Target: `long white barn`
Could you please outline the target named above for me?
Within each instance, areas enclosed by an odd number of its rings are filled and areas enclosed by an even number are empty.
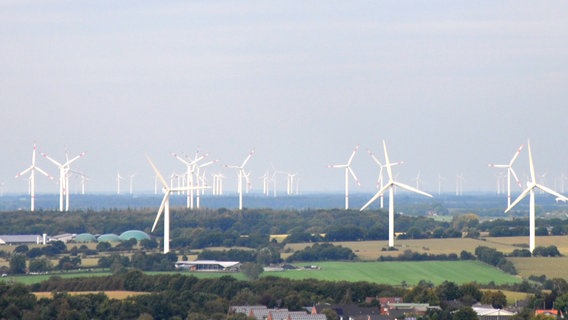
[[[194,261],[178,261],[174,264],[176,269],[182,269],[192,271],[197,271],[214,272],[223,271],[236,272],[240,270],[240,262],[234,261],[226,261],[204,260],[196,260]]]

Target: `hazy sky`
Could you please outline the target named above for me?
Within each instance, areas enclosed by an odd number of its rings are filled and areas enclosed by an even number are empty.
[[[436,192],[438,175],[445,177],[443,191],[455,191],[455,174],[464,172],[464,191],[495,191],[497,170],[488,168],[487,163],[507,163],[519,145],[531,139],[537,174],[547,173],[546,184],[554,188],[554,178],[568,171],[568,2],[562,1],[178,1],[68,1],[0,0],[0,176],[5,192],[23,192],[28,188],[25,179],[14,180],[16,174],[30,165],[33,144],[54,158],[63,160],[66,146],[72,156],[84,151],[88,153],[71,167],[88,175],[87,192],[115,192],[117,169],[124,175],[135,173],[134,190],[153,190],[153,174],[144,156],[148,154],[165,175],[185,169],[169,152],[193,154],[199,149],[221,164],[240,164],[252,148],[257,151],[247,167],[252,171],[253,189],[262,191],[261,175],[273,165],[279,170],[299,173],[300,191],[343,191],[343,172],[326,165],[346,162],[356,144],[361,146],[352,165],[363,186],[350,185],[353,192],[373,192],[378,170],[367,153],[369,148],[383,158],[381,140],[386,139],[391,160],[405,160],[405,165],[394,169],[400,181],[413,185],[419,171],[426,191]],[[207,172],[225,171],[225,192],[235,191],[236,173],[219,165],[208,167]],[[528,172],[526,147],[514,167],[522,179]],[[58,186],[38,177],[38,193],[56,193]],[[37,165],[56,177],[57,168],[40,156]]]

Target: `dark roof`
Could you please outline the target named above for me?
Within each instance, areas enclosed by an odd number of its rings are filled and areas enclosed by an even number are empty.
[[[334,309],[339,316],[352,317],[362,315],[368,316],[369,315],[379,315],[381,310],[377,307],[362,307],[358,305],[354,304],[341,304],[335,305],[323,304],[319,304],[315,306],[316,311],[319,315],[324,309]]]

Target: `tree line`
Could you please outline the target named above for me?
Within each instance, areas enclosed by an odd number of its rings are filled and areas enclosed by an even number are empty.
[[[295,311],[318,303],[345,304],[362,304],[367,297],[403,297],[405,302],[425,303],[440,306],[440,310],[434,309],[424,316],[423,320],[436,319],[441,320],[466,319],[454,317],[456,313],[467,313],[471,305],[477,302],[493,305],[496,309],[507,307],[507,300],[501,290],[523,290],[528,293],[527,307],[513,319],[531,319],[535,308],[556,308],[565,312],[568,306],[568,283],[562,279],[545,280],[550,282],[550,290],[544,291],[540,283],[526,281],[520,284],[482,289],[477,283],[458,284],[446,281],[436,286],[427,281],[422,281],[413,287],[383,285],[365,282],[336,282],[313,280],[293,280],[276,277],[264,277],[251,281],[239,281],[230,276],[202,279],[191,275],[175,274],[147,275],[137,269],[111,276],[65,279],[53,277],[41,283],[28,286],[0,281],[0,318],[7,319],[219,319],[233,319],[226,314],[230,305],[265,305],[270,308],[287,308]],[[124,290],[146,293],[120,300],[110,299],[102,293],[73,296],[65,293],[75,291],[105,291]],[[31,291],[54,292],[50,299],[37,299]]]

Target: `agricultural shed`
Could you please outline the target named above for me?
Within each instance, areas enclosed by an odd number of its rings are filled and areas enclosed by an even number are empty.
[[[175,269],[182,269],[192,271],[239,271],[240,267],[240,262],[234,261],[226,261],[204,260],[197,260],[193,261],[179,261],[175,263]]]
[[[0,235],[0,245],[9,245],[32,244],[38,244],[42,243],[43,239],[43,235]]]
[[[65,243],[72,240],[76,237],[76,234],[66,233],[62,233],[64,234],[60,234],[53,236],[52,235],[49,239],[49,241],[61,241]]]
[[[137,240],[138,241],[144,240],[145,239],[150,240],[150,236],[146,233],[142,231],[138,230],[129,230],[124,232],[119,236],[123,241],[129,240],[133,238]]]
[[[100,235],[97,239],[98,242],[121,242],[122,240],[118,235],[110,233],[111,234],[106,234]]]

